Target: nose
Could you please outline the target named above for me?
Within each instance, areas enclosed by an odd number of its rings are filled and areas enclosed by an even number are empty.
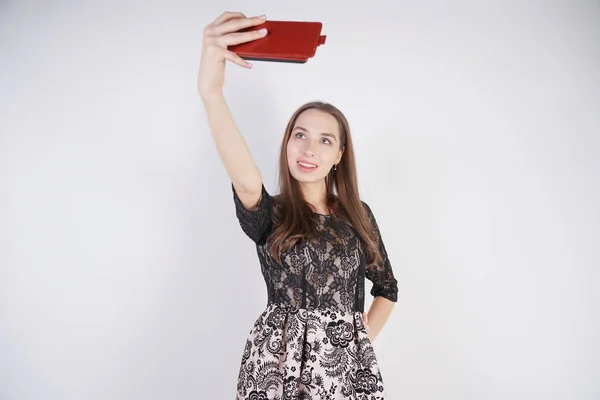
[[[304,154],[308,156],[314,156],[315,154],[315,152],[313,148],[313,144],[312,141],[308,140],[307,139]]]

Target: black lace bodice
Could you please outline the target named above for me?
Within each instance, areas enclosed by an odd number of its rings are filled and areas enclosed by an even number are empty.
[[[268,303],[285,305],[297,308],[318,309],[328,308],[349,311],[364,311],[364,277],[373,282],[371,295],[384,297],[392,301],[397,301],[397,283],[375,219],[369,206],[363,202],[374,228],[383,262],[378,265],[366,267],[364,246],[352,226],[334,215],[313,214],[317,220],[318,240],[300,242],[281,257],[282,263],[277,263],[270,255],[266,245],[266,241],[273,228],[272,214],[273,200],[263,185],[261,198],[256,208],[252,210],[245,209],[233,188],[233,194],[237,218],[245,234],[255,242],[263,276],[268,290]]]

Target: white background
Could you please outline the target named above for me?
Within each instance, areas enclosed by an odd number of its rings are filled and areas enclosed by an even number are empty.
[[[348,115],[356,142],[361,195],[375,211],[400,285],[399,302],[375,345],[391,399],[432,400],[460,399],[591,400],[600,398],[599,294],[600,262],[600,3],[596,1],[369,1],[354,9],[348,1],[257,2],[157,1],[120,2],[64,1],[0,1],[0,400],[232,399],[246,336],[267,299],[253,244],[242,232],[235,217],[230,184],[214,148],[195,83],[204,26],[226,9],[275,19],[321,21],[328,41],[306,65],[256,63],[252,71],[229,65],[225,95],[271,191],[275,193],[278,147],[286,122],[296,108],[310,99],[330,101]]]

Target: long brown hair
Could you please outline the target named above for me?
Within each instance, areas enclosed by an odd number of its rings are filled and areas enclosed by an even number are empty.
[[[287,145],[296,121],[300,114],[309,109],[314,109],[326,112],[333,116],[339,124],[340,142],[340,150],[345,147],[343,155],[336,169],[332,169],[326,177],[326,204],[330,212],[334,212],[334,217],[343,216],[354,228],[358,235],[365,245],[366,251],[366,261],[368,265],[379,262],[381,258],[378,249],[378,245],[371,221],[360,199],[358,186],[354,150],[348,122],[343,113],[337,108],[329,103],[314,101],[303,105],[295,111],[287,125],[280,149],[279,168],[279,184],[280,194],[274,198],[274,229],[267,242],[274,259],[281,263],[281,253],[288,251],[299,241],[313,239],[317,236],[315,217],[313,211],[304,199],[299,183],[290,173],[287,155]]]

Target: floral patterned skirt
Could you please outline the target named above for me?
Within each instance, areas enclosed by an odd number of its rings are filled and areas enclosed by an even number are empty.
[[[286,306],[270,304],[257,320],[248,337],[244,350],[239,373],[236,399],[253,400],[330,400],[337,399],[382,400],[387,398],[374,351],[363,324],[361,313],[336,310],[315,310],[297,309]]]

